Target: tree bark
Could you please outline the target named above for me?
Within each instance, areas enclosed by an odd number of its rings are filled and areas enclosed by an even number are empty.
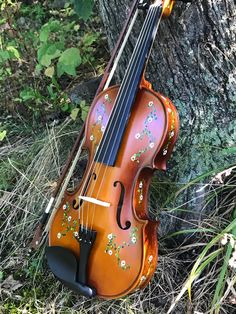
[[[172,15],[167,19],[162,21],[158,33],[151,55],[147,69],[146,78],[152,83],[155,90],[169,97],[177,107],[181,120],[179,139],[172,157],[168,164],[168,170],[165,175],[159,176],[163,182],[167,178],[172,184],[168,188],[177,189],[198,176],[231,164],[235,161],[235,149],[231,148],[235,145],[236,131],[235,119],[236,115],[236,99],[235,58],[236,52],[235,37],[236,25],[234,0],[197,0],[190,4],[176,2]],[[107,32],[109,47],[111,51],[126,18],[131,1],[125,0],[99,0],[99,9]],[[126,68],[144,18],[141,14],[122,58],[117,77],[121,80]],[[201,212],[203,195],[196,194],[199,186],[185,191],[179,199],[178,204],[191,201],[188,207],[196,212]],[[162,234],[184,226],[178,223],[179,219],[168,220],[169,215],[165,215],[162,220]],[[187,218],[187,213],[178,218]],[[169,195],[170,191],[168,189],[165,194]],[[204,189],[200,192],[204,194]]]

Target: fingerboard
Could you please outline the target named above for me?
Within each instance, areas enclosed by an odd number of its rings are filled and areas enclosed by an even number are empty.
[[[122,140],[137,93],[140,83],[143,71],[148,58],[150,50],[152,46],[161,17],[162,13],[162,6],[151,5],[149,9],[132,55],[129,64],[122,82],[105,131],[95,157],[95,161],[111,166],[114,166],[116,161],[119,150]]]

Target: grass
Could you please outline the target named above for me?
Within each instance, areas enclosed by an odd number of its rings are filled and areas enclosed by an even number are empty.
[[[81,125],[79,117],[74,121],[69,117],[71,108],[65,114],[58,105],[66,90],[65,98],[71,86],[87,72],[89,77],[100,74],[104,66],[104,57],[108,53],[101,49],[105,40],[102,36],[99,46],[95,51],[93,45],[86,47],[90,62],[85,62],[74,78],[68,76],[56,82],[46,78],[43,72],[38,77],[34,75],[33,82],[34,88],[41,93],[43,97],[34,94],[29,97],[36,97],[18,104],[19,91],[28,87],[28,75],[22,76],[22,72],[5,72],[0,90],[5,100],[0,123],[0,132],[6,129],[7,135],[0,146],[0,280],[1,284],[0,297],[0,313],[38,313],[46,314],[59,313],[135,313],[157,313],[164,314],[168,312],[176,314],[223,313],[229,314],[234,312],[236,293],[234,288],[236,279],[235,270],[228,265],[234,250],[229,241],[224,247],[220,242],[226,233],[236,237],[235,222],[236,174],[232,165],[204,173],[189,182],[175,182],[159,173],[154,176],[150,197],[150,211],[152,218],[160,218],[159,239],[159,263],[152,281],[146,289],[114,301],[108,301],[96,299],[88,300],[74,294],[57,281],[48,270],[44,257],[45,244],[35,253],[28,255],[28,248],[34,229],[41,214],[45,209],[57,180]],[[17,17],[16,25],[21,22],[20,17],[24,17],[26,24],[21,25],[28,47],[21,41],[4,36],[5,44],[14,44],[23,55],[22,60],[10,60],[10,67],[32,72],[35,68],[39,33],[42,25],[55,15],[71,21],[71,16],[62,11],[58,12],[48,10],[38,1],[32,10],[26,6],[16,10],[13,20]],[[100,25],[96,17],[95,22],[81,23],[82,32],[78,37],[83,37],[85,29],[89,28],[89,32],[96,32]],[[81,168],[81,163],[68,186],[72,187],[77,184]],[[56,95],[52,91],[46,95],[46,87],[49,83],[59,88]],[[58,118],[59,124],[55,125],[45,118],[49,113]],[[194,216],[193,209],[196,204],[201,208],[201,216]],[[67,38],[69,43],[78,41],[76,35],[72,30],[73,36]],[[33,32],[28,32],[27,25],[29,21]],[[190,196],[186,202],[183,196],[187,194]],[[99,59],[98,64],[93,60],[93,56]],[[19,75],[20,80],[15,79],[15,75]]]
[[[206,195],[215,206],[215,212],[203,216],[201,221],[193,221],[190,230],[183,230],[167,235],[159,240],[160,254],[158,267],[153,279],[147,288],[119,300],[109,301],[95,299],[90,300],[77,296],[58,282],[48,270],[44,258],[44,245],[32,255],[28,256],[28,245],[39,216],[44,209],[49,199],[54,185],[65,161],[70,147],[76,134],[74,122],[67,120],[62,125],[46,129],[42,134],[29,136],[22,141],[20,139],[12,144],[8,143],[2,146],[0,167],[6,167],[11,174],[10,181],[14,181],[5,189],[1,189],[0,209],[1,225],[1,271],[2,283],[0,312],[5,313],[91,313],[95,312],[106,313],[166,313],[172,304],[176,305],[171,313],[191,313],[195,311],[206,313],[210,310],[213,297],[215,306],[220,307],[222,313],[234,313],[228,300],[232,293],[232,288],[227,290],[228,282],[232,283],[235,277],[234,271],[227,266],[227,259],[232,252],[225,253],[224,247],[220,244],[220,240],[225,232],[230,233],[235,227],[235,219],[230,224],[231,214],[235,204],[234,195],[230,199],[225,197],[224,191],[235,191],[235,175],[224,185],[220,184],[214,185],[214,192],[210,188]],[[182,204],[175,208],[166,207],[166,215],[173,215],[180,209],[186,210],[186,206]],[[155,204],[157,179],[151,191],[151,199]],[[226,285],[226,289],[222,290],[218,287],[214,293],[219,277],[223,279],[221,286]],[[187,294],[182,293],[190,287],[191,282],[191,303]],[[181,296],[178,303],[173,303],[177,295]],[[186,236],[185,241],[180,244],[180,237]],[[217,196],[217,200],[212,198],[212,193]],[[157,216],[157,212],[153,209],[153,215]],[[24,162],[20,162],[23,156]]]

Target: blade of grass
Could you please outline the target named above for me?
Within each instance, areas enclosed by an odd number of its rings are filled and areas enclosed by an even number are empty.
[[[223,295],[225,288],[226,281],[227,277],[227,271],[229,262],[233,249],[230,243],[228,243],[226,252],[223,264],[219,275],[217,284],[212,302],[211,309],[211,314],[214,313],[214,309],[215,311],[215,313],[218,314],[220,310],[220,301]],[[236,235],[236,228],[235,226],[232,230],[232,233],[235,237]],[[231,218],[235,219],[236,217],[236,208],[233,213],[233,217]]]

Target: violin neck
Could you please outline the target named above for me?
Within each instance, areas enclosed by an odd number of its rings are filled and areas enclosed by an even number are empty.
[[[144,68],[148,58],[162,15],[162,4],[152,4],[149,9],[139,36],[132,55],[127,69],[120,87],[110,118],[100,145],[95,157],[95,161],[111,166],[114,166],[122,139],[130,114],[140,83]]]

